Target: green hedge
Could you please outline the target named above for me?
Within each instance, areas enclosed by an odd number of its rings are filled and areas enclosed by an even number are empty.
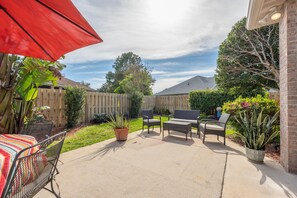
[[[211,115],[216,108],[217,107],[222,107],[225,102],[232,101],[236,98],[236,96],[231,94],[225,93],[218,91],[214,91],[209,90],[205,91],[194,91],[190,92],[189,97],[190,108],[193,110],[200,110],[200,112],[205,114],[207,115]]]

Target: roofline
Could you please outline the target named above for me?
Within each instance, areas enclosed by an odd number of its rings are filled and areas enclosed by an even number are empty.
[[[261,27],[261,26],[258,22],[257,16],[261,9],[264,2],[264,0],[250,0],[249,3],[248,11],[247,15],[247,19],[246,28],[249,30],[255,29]]]

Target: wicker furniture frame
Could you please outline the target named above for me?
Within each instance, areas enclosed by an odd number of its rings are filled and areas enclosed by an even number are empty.
[[[164,136],[164,130],[168,130],[168,134],[170,135],[170,130],[179,131],[177,132],[185,133],[186,137],[186,141],[187,139],[188,133],[190,133],[190,137],[192,138],[192,134],[191,127],[192,127],[191,123],[186,122],[170,121],[172,120],[168,121],[167,121],[163,123],[163,138]]]
[[[155,115],[155,116],[159,116],[159,119],[155,119],[154,120],[154,115],[152,110],[142,110],[141,112],[143,120],[142,131],[144,130],[144,126],[147,126],[148,128],[148,134],[149,132],[149,128],[152,127],[154,128],[154,126],[160,126],[160,131],[162,130],[161,123],[161,116],[159,115]]]
[[[37,144],[24,149],[17,154],[12,164],[1,198],[26,198],[30,198],[37,194],[41,189],[45,189],[52,193],[57,197],[60,197],[60,193],[58,193],[54,190],[54,186],[55,176],[59,173],[57,169],[57,165],[66,134],[66,132],[61,132]],[[36,169],[37,166],[33,166],[33,163],[45,163],[41,172],[37,174],[36,178],[28,183],[25,181],[28,176],[28,166],[32,172],[32,167],[34,167],[34,171],[38,171]],[[28,155],[24,154],[34,147],[38,147],[37,151]],[[44,187],[50,183],[50,189]],[[46,157],[46,163],[43,161]]]
[[[219,136],[222,136],[224,139],[224,144],[225,146],[226,133],[226,129],[227,123],[230,117],[230,114],[222,114],[219,120],[203,119],[201,121],[199,131],[202,132],[203,136],[203,143],[204,145],[206,135],[209,134],[217,135],[217,140],[219,140]]]
[[[169,115],[168,120],[170,120],[180,122],[184,122],[191,123],[191,126],[195,128],[197,128],[197,134],[200,139],[199,127],[200,110],[175,110],[173,116],[171,115]]]

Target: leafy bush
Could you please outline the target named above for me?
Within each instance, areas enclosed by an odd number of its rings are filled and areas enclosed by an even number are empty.
[[[71,128],[73,127],[77,124],[79,117],[83,111],[83,108],[85,104],[85,100],[86,92],[84,89],[76,87],[69,87],[66,89],[65,98],[65,104],[66,108],[65,113],[67,121],[67,128]]]
[[[217,107],[221,107],[225,102],[229,101],[233,101],[236,97],[235,95],[221,92],[219,91],[212,91],[209,90],[205,91],[194,91],[190,92],[189,97],[190,108],[193,110],[200,110],[201,113],[204,113],[208,115],[213,114],[216,108]]]
[[[154,107],[153,112],[154,114],[161,115],[170,115],[171,113],[169,109],[165,108],[160,108]]]
[[[279,110],[279,106],[277,102],[273,99],[271,99],[266,96],[264,96],[258,95],[258,96],[250,98],[245,98],[239,97],[235,100],[232,102],[228,102],[223,105],[223,112],[229,113],[233,115],[237,116],[243,111],[247,111],[250,115],[254,110],[259,111],[263,111],[263,116],[269,116],[271,117],[275,115]],[[230,122],[232,126],[236,131],[240,131],[241,130],[241,126],[236,121],[234,116],[230,117]],[[274,125],[278,130],[280,122],[278,118],[274,123]],[[279,138],[277,136],[277,141],[275,142],[279,142]]]
[[[143,94],[139,92],[135,92],[131,94],[131,103],[130,112],[129,110],[131,118],[137,118],[139,114],[139,111],[141,107],[143,98]]]
[[[107,114],[103,113],[99,114],[95,114],[93,119],[92,122],[92,123],[97,124],[105,123],[109,121],[110,121],[109,118],[109,116]]]
[[[229,113],[232,114],[236,114],[243,110],[249,110],[256,109],[258,110],[263,109],[263,114],[273,116],[278,110],[279,112],[279,106],[276,101],[265,96],[257,95],[259,96],[248,98],[242,98],[241,96],[239,97],[235,100],[231,102],[226,102],[223,106],[223,112]]]

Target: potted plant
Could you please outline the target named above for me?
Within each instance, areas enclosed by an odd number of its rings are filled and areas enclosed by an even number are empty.
[[[115,116],[110,116],[110,120],[109,124],[112,128],[113,127],[117,141],[126,141],[128,136],[129,124],[127,120],[125,119],[123,115],[116,114]]]
[[[263,110],[249,109],[251,110],[245,110],[240,112],[235,116],[235,120],[239,123],[240,127],[240,131],[235,134],[244,142],[246,150],[246,155],[249,161],[257,163],[263,163],[264,158],[265,154],[265,146],[268,144],[279,135],[279,131],[274,127],[274,123],[275,123],[279,116],[279,111],[273,116],[263,114]]]

